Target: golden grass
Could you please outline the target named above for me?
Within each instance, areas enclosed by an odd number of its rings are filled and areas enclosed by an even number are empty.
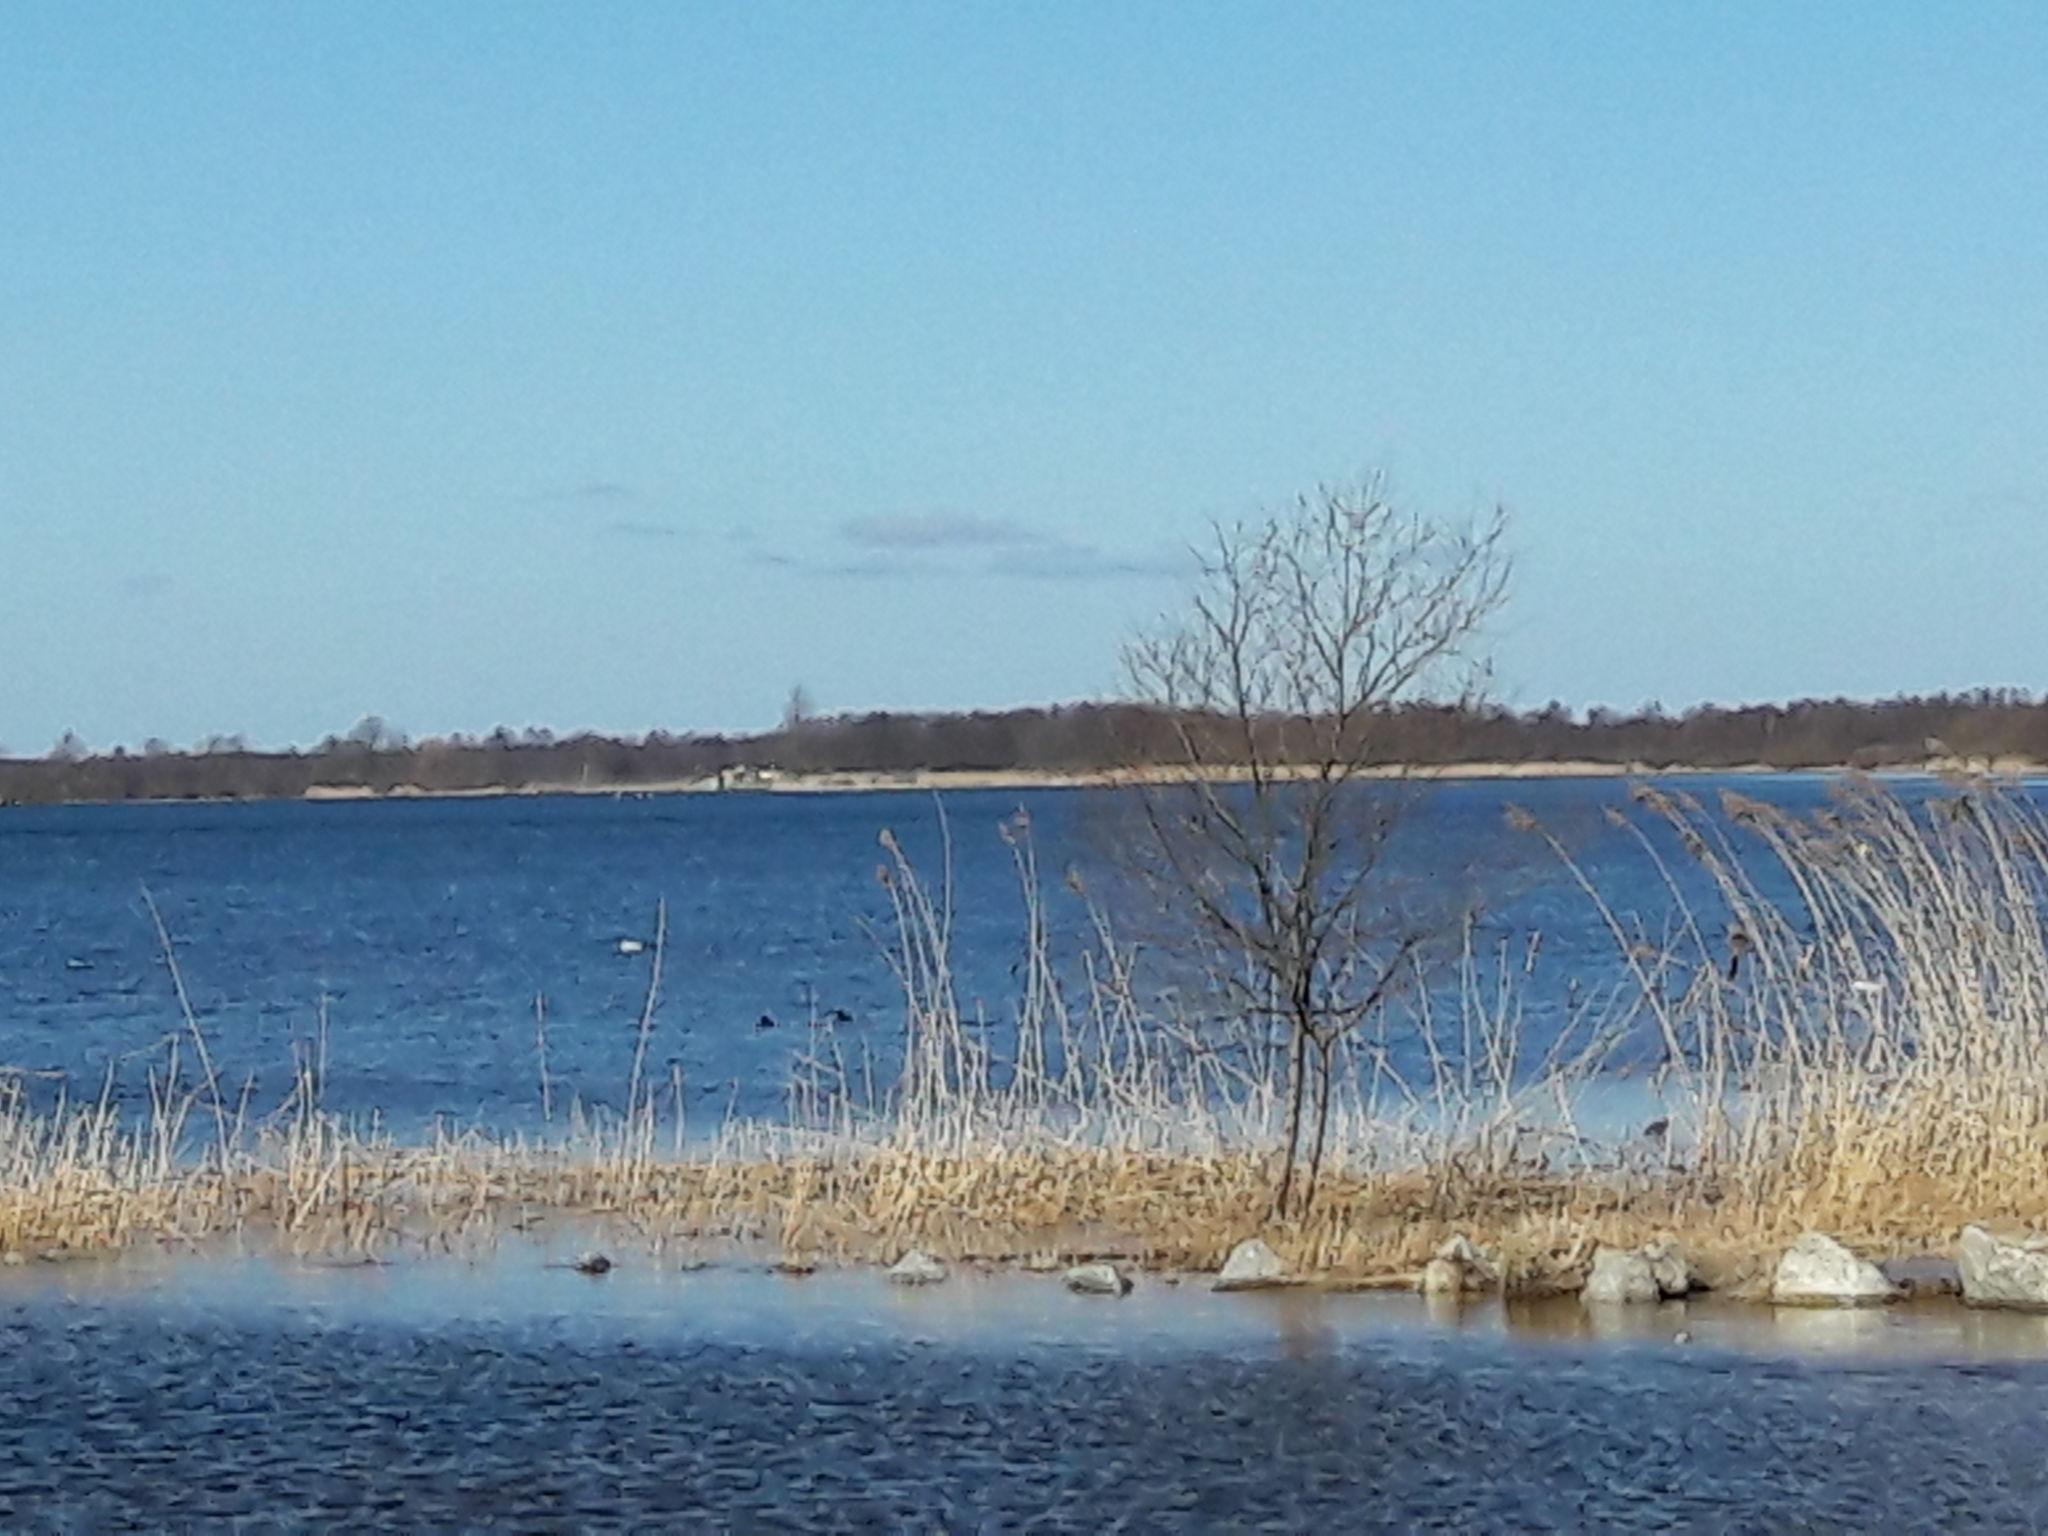
[[[1539,1059],[1527,1059],[1512,981],[1523,962],[1462,952],[1446,986],[1417,990],[1401,1025],[1423,1064],[1403,1078],[1372,1036],[1361,1039],[1334,1116],[1332,1167],[1307,1218],[1270,1221],[1280,1095],[1257,1036],[1162,1016],[1138,980],[1139,958],[1100,921],[1090,953],[1053,965],[1029,837],[1011,829],[1028,924],[1019,998],[1000,1032],[965,1016],[951,984],[949,896],[928,890],[891,842],[885,873],[898,918],[890,960],[905,991],[904,1072],[881,1093],[823,1029],[795,1074],[788,1124],[728,1123],[709,1146],[685,1146],[642,1070],[660,991],[657,943],[623,1122],[582,1120],[546,1140],[451,1134],[410,1146],[359,1131],[319,1107],[319,1063],[302,1061],[292,1100],[256,1129],[222,1100],[212,1075],[185,1087],[173,1044],[143,1124],[126,1123],[106,1102],[35,1110],[19,1079],[0,1081],[0,1254],[71,1253],[252,1236],[293,1250],[361,1254],[492,1239],[546,1221],[591,1222],[650,1249],[726,1245],[795,1266],[891,1260],[913,1244],[954,1259],[1028,1263],[1113,1253],[1158,1269],[1211,1269],[1239,1239],[1262,1234],[1300,1272],[1336,1283],[1399,1280],[1456,1233],[1494,1252],[1513,1291],[1572,1286],[1596,1246],[1676,1236],[1714,1279],[1741,1287],[1797,1232],[1817,1227],[1874,1252],[1944,1248],[1964,1222],[1991,1218],[2048,1228],[2048,825],[2019,797],[1978,785],[1916,811],[1871,786],[1851,786],[1824,814],[1804,819],[1734,797],[1713,814],[1686,798],[1646,791],[1630,828],[1669,876],[1677,916],[1653,944],[1556,845],[1617,941],[1629,982]],[[1655,1037],[1673,1126],[1657,1158],[1582,1134],[1572,1105],[1629,1029]],[[204,1033],[187,1008],[181,1039],[203,1052]]]

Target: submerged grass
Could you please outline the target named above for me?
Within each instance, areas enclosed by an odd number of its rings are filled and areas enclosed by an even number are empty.
[[[1535,949],[1483,953],[1469,931],[1444,975],[1422,976],[1346,1045],[1332,1119],[1330,1169],[1310,1214],[1277,1226],[1269,1217],[1282,1120],[1281,1057],[1257,1028],[1191,1014],[1099,912],[1085,953],[1056,957],[1028,826],[1007,828],[1026,909],[1017,998],[1000,1020],[970,1015],[953,982],[949,881],[931,888],[887,837],[883,873],[896,918],[885,948],[905,997],[901,1065],[885,1082],[823,1025],[795,1069],[785,1122],[726,1121],[707,1142],[682,1137],[680,1097],[644,1074],[660,993],[666,921],[658,922],[624,1113],[604,1119],[571,1108],[543,1138],[442,1133],[405,1145],[323,1109],[324,1043],[303,1055],[287,1102],[258,1121],[223,1093],[163,934],[184,1020],[150,1079],[149,1114],[139,1122],[100,1100],[36,1109],[22,1077],[0,1079],[0,1254],[72,1253],[253,1234],[301,1251],[360,1254],[480,1240],[547,1221],[594,1221],[655,1249],[730,1244],[795,1265],[890,1259],[914,1244],[953,1258],[1026,1262],[1113,1253],[1161,1268],[1211,1268],[1238,1239],[1261,1233],[1301,1272],[1357,1282],[1399,1281],[1459,1232],[1494,1252],[1511,1288],[1571,1286],[1597,1245],[1676,1235],[1716,1279],[1739,1284],[1788,1238],[1811,1227],[1886,1251],[1942,1246],[1969,1220],[2048,1221],[2048,820],[2023,796],[1985,784],[1958,786],[1915,807],[1870,784],[1847,783],[1824,811],[1804,817],[1731,795],[1719,807],[1645,788],[1618,822],[1666,878],[1669,914],[1654,933],[1615,905],[1566,847],[1524,817],[1522,834],[1548,839],[1615,939],[1625,980],[1545,1025],[1546,1048],[1533,1055],[1521,999]],[[1654,1131],[1581,1123],[1588,1092],[1611,1080],[1618,1046],[1649,1039],[1664,1113]],[[203,1068],[189,1081],[178,1058],[189,1047]]]

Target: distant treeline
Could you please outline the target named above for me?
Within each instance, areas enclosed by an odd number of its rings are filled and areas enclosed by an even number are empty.
[[[453,736],[413,742],[373,718],[306,751],[258,751],[225,737],[185,751],[159,743],[95,754],[69,736],[42,759],[0,759],[0,803],[296,798],[319,793],[460,792],[631,789],[694,782],[744,789],[773,774],[908,774],[923,770],[1079,774],[1178,759],[1180,732],[1173,717],[1146,706],[1080,704],[971,714],[872,714],[805,719],[753,736],[651,734],[639,739],[502,729],[484,737]],[[1417,764],[1582,762],[1650,768],[1905,766],[1941,759],[2048,761],[2048,705],[2013,689],[1879,701],[1815,700],[1735,708],[1703,707],[1674,716],[1654,707],[1631,714],[1596,708],[1581,716],[1559,704],[1528,712],[1411,704],[1377,717],[1375,754],[1384,761]],[[1274,721],[1266,737],[1280,756],[1306,749],[1303,722]],[[1226,728],[1196,720],[1213,760],[1228,758]]]

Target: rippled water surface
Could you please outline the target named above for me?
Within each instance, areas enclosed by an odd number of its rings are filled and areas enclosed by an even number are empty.
[[[872,931],[890,910],[875,875],[885,828],[935,877],[942,866],[941,813],[950,832],[956,895],[955,958],[967,1007],[1007,1018],[1024,920],[1000,824],[1021,807],[1030,813],[1060,933],[1076,938],[1082,915],[1059,875],[1095,865],[1103,810],[1088,791],[948,793],[895,793],[0,809],[0,1062],[53,1075],[35,1082],[93,1094],[112,1065],[132,1103],[144,1093],[141,1066],[178,1019],[142,893],[160,905],[223,1075],[260,1112],[285,1094],[294,1043],[311,1041],[323,1006],[330,1023],[327,1105],[414,1133],[436,1116],[508,1129],[531,1127],[540,1109],[535,999],[545,998],[549,1064],[558,1093],[601,1105],[621,1098],[648,973],[647,955],[621,955],[619,941],[649,939],[657,902],[668,902],[672,937],[649,1075],[681,1092],[693,1124],[705,1128],[726,1112],[780,1114],[789,1064],[813,1015],[834,1019],[849,1060],[869,1053],[886,1073],[901,1008]],[[1653,866],[1599,814],[1625,798],[1625,784],[1595,780],[1451,783],[1437,790],[1403,832],[1400,872],[1442,886],[1478,869],[1489,906],[1483,939],[1519,956],[1540,932],[1540,964],[1522,979],[1535,1035],[1567,987],[1613,973],[1612,943],[1582,895],[1554,864],[1502,826],[1508,804],[1526,805],[1569,839],[1614,901],[1654,912],[1666,900]],[[1808,806],[1826,792],[1815,778],[1741,780],[1743,791]],[[1681,787],[1711,797],[1723,782],[1695,778]]]
[[[1779,1334],[1769,1311],[1679,1311],[1701,1342],[1672,1346],[1667,1314],[1633,1323],[1634,1342],[1514,1330],[1494,1311],[1457,1326],[1423,1317],[1419,1303],[1360,1297],[1222,1297],[1149,1283],[1127,1302],[1069,1297],[1049,1278],[962,1279],[928,1292],[892,1293],[869,1277],[618,1271],[596,1282],[516,1255],[478,1269],[444,1263],[345,1272],[254,1263],[181,1270],[25,1271],[0,1282],[0,1523],[10,1530],[236,1529],[1289,1530],[1328,1529],[2035,1529],[2048,1515],[2040,1426],[2048,1409],[2048,1364],[2030,1320],[1990,1320],[1973,1336],[1950,1310]]]

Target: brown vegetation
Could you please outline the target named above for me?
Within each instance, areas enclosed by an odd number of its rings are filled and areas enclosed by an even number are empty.
[[[1031,908],[1019,995],[1001,1036],[963,1017],[949,978],[947,901],[892,851],[887,870],[901,920],[893,959],[905,984],[906,1062],[901,1080],[871,1093],[824,1029],[794,1083],[788,1124],[727,1124],[711,1146],[676,1147],[653,1092],[642,1089],[627,1123],[581,1120],[544,1143],[469,1134],[406,1147],[358,1132],[320,1108],[315,1064],[304,1063],[293,1099],[259,1125],[165,1061],[146,1124],[124,1124],[105,1101],[37,1114],[19,1089],[0,1095],[0,1253],[74,1251],[253,1232],[295,1248],[356,1253],[490,1235],[545,1219],[599,1220],[654,1247],[729,1242],[801,1263],[889,1258],[914,1242],[954,1257],[1007,1258],[1117,1252],[1160,1267],[1209,1267],[1239,1238],[1262,1231],[1292,1263],[1332,1279],[1401,1276],[1457,1231],[1496,1252],[1514,1288],[1572,1285],[1594,1246],[1675,1232],[1723,1281],[1736,1281],[1796,1232],[1811,1227],[1890,1252],[1945,1246],[1962,1222],[1995,1217],[2048,1226],[2048,921],[2048,819],[2016,795],[1972,785],[1913,810],[1877,788],[1852,784],[1830,809],[1806,819],[1734,798],[1720,810],[1645,790],[1640,813],[1670,825],[1718,893],[1712,908],[1684,907],[1670,942],[1650,946],[1625,913],[1602,906],[1632,979],[1566,1039],[1528,1060],[1507,964],[1464,950],[1454,1018],[1415,993],[1397,1022],[1346,1043],[1335,1091],[1329,1169],[1314,1207],[1276,1222],[1269,1202],[1288,1090],[1268,1032],[1182,1019],[1147,1000],[1136,955],[1102,922],[1090,953],[1053,963],[1026,828],[1011,832]],[[1671,1128],[1656,1146],[1580,1126],[1575,1109],[1619,1039],[1646,1025],[1657,1037]],[[1387,1047],[1394,1028],[1417,1031],[1424,1066],[1404,1073]],[[1766,898],[1771,867],[1796,895]]]

